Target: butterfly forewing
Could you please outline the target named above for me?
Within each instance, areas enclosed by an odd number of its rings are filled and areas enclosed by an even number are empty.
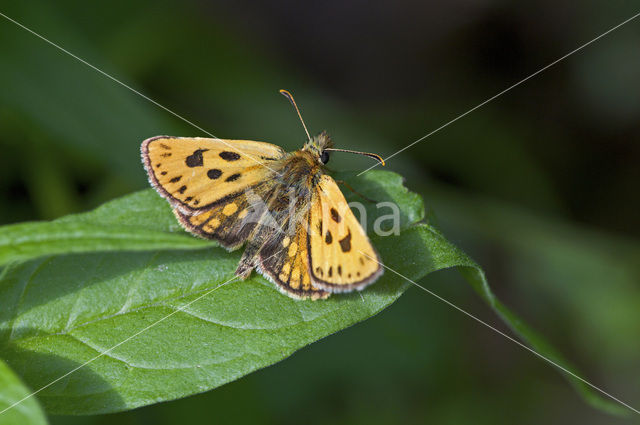
[[[318,287],[333,292],[340,292],[361,289],[379,277],[383,272],[378,255],[360,224],[351,210],[336,183],[329,175],[323,175],[318,184],[311,205],[309,220],[309,232],[308,247],[310,262],[310,272],[313,280]]]
[[[157,190],[184,214],[189,215],[211,208],[241,194],[245,188],[253,186],[272,177],[277,171],[277,163],[285,154],[284,150],[277,146],[268,143],[242,140],[226,140],[206,138],[189,138],[161,136],[145,140],[142,146],[143,160],[151,182]]]

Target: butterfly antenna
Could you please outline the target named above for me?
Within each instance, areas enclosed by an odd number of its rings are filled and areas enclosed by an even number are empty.
[[[297,113],[305,131],[309,141],[311,141],[311,138],[306,126],[303,120],[299,109],[293,97],[289,91],[282,89],[281,88],[280,93],[287,98],[294,107]]]
[[[379,162],[382,166],[385,166],[385,162],[383,158],[380,156],[376,154],[357,151],[352,150],[340,149],[330,148],[326,148],[325,151],[329,151],[344,152],[357,154],[367,156],[373,158]]]

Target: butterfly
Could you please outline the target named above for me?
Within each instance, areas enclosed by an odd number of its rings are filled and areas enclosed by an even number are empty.
[[[346,201],[335,180],[324,171],[332,151],[362,154],[376,159],[384,165],[382,158],[374,154],[334,148],[331,138],[324,132],[311,138],[293,97],[287,90],[280,90],[294,107],[309,139],[300,150],[288,153],[278,146],[265,142],[192,137],[157,136],[145,140],[141,147],[142,160],[152,186],[170,203],[179,222],[186,230],[200,237],[217,241],[228,250],[234,250],[247,243],[234,275],[246,280],[254,269],[274,283],[281,292],[295,299],[325,299],[332,293],[361,290],[379,278],[383,272],[380,258]]]

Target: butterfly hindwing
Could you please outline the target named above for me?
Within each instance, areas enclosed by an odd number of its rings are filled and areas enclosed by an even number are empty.
[[[342,193],[333,179],[327,175],[323,175],[320,179],[312,200],[309,217],[309,229],[308,248],[311,277],[318,287],[331,292],[342,292],[363,288],[377,279],[383,272],[378,255],[360,224],[349,207]]]
[[[224,247],[231,250],[236,248],[243,244],[252,233],[263,217],[265,212],[268,208],[264,200],[269,198],[275,186],[274,180],[267,180],[245,190],[238,195],[205,211],[191,215],[184,213],[176,207],[173,212],[186,230],[203,238],[217,240]]]
[[[319,288],[312,282],[309,272],[308,238],[306,213],[299,222],[295,223],[293,232],[286,232],[292,217],[288,217],[282,224],[282,231],[275,233],[259,252],[258,270],[266,277],[275,283],[282,292],[294,298],[302,299],[309,298],[316,300],[326,298],[331,294]],[[308,205],[303,207],[308,211]]]
[[[277,168],[280,160],[286,153],[279,147],[268,143],[242,140],[227,140],[207,138],[195,138],[159,136],[144,141],[142,145],[142,158],[151,183],[172,205],[186,215],[191,215],[225,203],[234,197],[242,193],[244,189],[270,179]]]

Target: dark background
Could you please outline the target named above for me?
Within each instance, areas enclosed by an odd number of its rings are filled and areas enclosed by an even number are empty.
[[[305,135],[287,101],[276,92],[285,87],[294,93],[312,133],[327,129],[339,147],[372,151],[386,157],[640,11],[631,1],[564,1],[507,2],[495,0],[307,2],[285,1],[162,2],[137,0],[102,2],[3,2],[1,11],[217,136],[270,141],[293,151],[302,145]],[[499,297],[578,365],[584,377],[638,408],[639,404],[640,278],[640,18],[619,29],[391,159],[387,168],[405,175],[408,187],[421,194],[445,234],[484,267]],[[306,348],[281,363],[210,392],[117,415],[52,418],[53,423],[91,424],[238,423],[477,423],[626,423],[587,406],[553,368],[504,338],[419,290],[410,289],[395,305],[374,318]],[[0,223],[47,219],[92,208],[112,198],[148,187],[139,158],[139,142],[153,135],[201,136],[205,134],[0,17]],[[499,328],[505,328],[453,270],[426,276],[420,283]],[[333,155],[331,168],[360,170],[372,164],[367,158]]]

